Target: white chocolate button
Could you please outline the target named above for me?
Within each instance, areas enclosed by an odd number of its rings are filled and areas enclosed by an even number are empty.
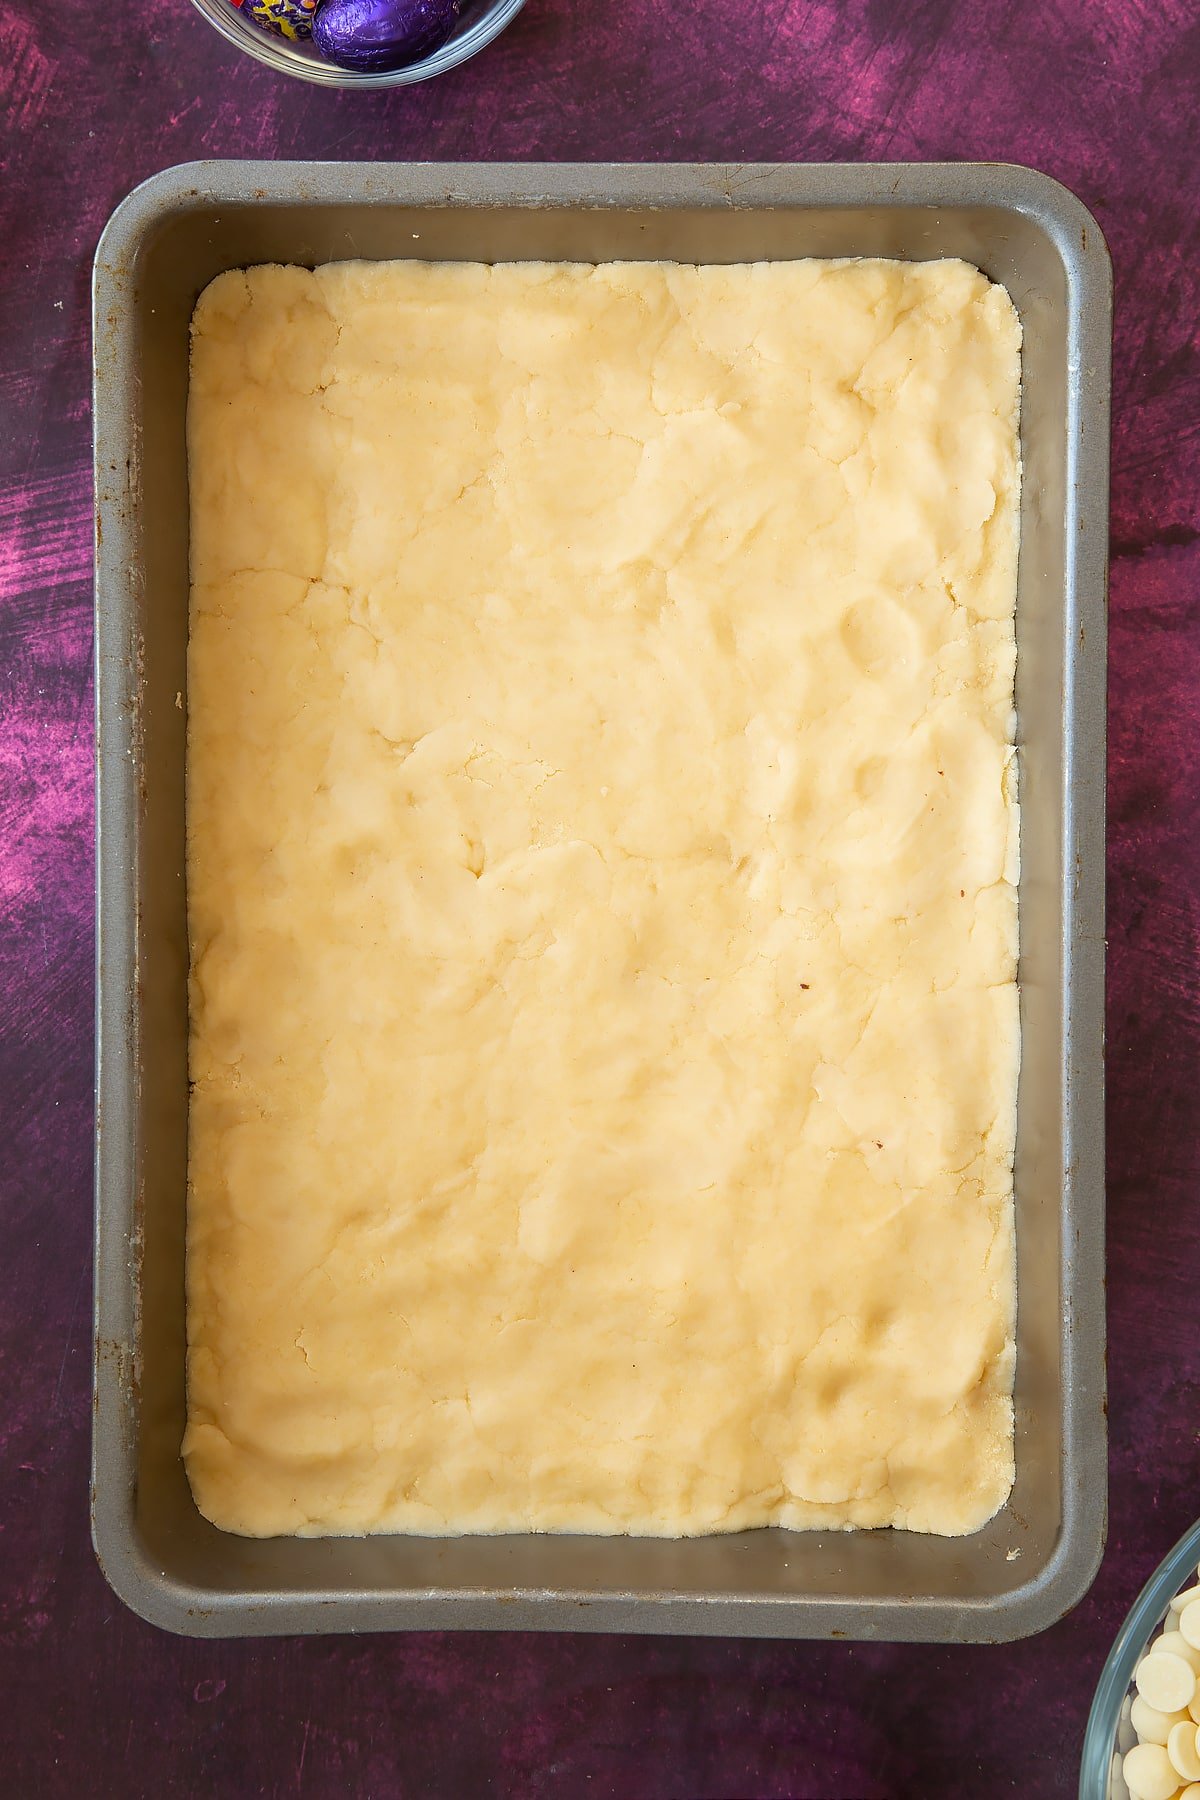
[[[1200,1585],[1187,1588],[1175,1596],[1170,1603],[1170,1613],[1177,1615],[1183,1611],[1189,1604],[1200,1599]]]
[[[1188,1718],[1187,1713],[1164,1713],[1153,1707],[1139,1694],[1133,1700],[1130,1712],[1130,1722],[1140,1742],[1166,1746],[1171,1729]],[[1200,1694],[1193,1703],[1200,1706]]]
[[[1141,1800],[1173,1800],[1179,1786],[1179,1778],[1165,1748],[1156,1744],[1139,1744],[1129,1751],[1124,1758],[1122,1770],[1127,1786]]]
[[[1193,1721],[1200,1725],[1200,1685],[1198,1685],[1197,1693],[1189,1704],[1187,1711]]]
[[[1171,1729],[1166,1746],[1169,1758],[1180,1776],[1191,1782],[1200,1781],[1200,1752],[1197,1747],[1197,1728],[1190,1720],[1174,1725]]]
[[[1135,1682],[1139,1692],[1150,1705],[1163,1712],[1178,1712],[1187,1708],[1196,1691],[1196,1675],[1189,1662],[1170,1651],[1162,1652],[1156,1649],[1142,1661],[1135,1675]]]
[[[1179,1632],[1193,1648],[1200,1649],[1200,1600],[1194,1600],[1180,1612],[1178,1622]]]
[[[1162,1633],[1149,1647],[1150,1653],[1168,1652],[1182,1656],[1189,1661],[1195,1647],[1191,1645],[1178,1628],[1178,1622],[1174,1621],[1171,1629]]]
[[[1188,1641],[1179,1630],[1172,1630],[1165,1633],[1150,1646],[1150,1653],[1168,1652],[1179,1656],[1191,1666],[1196,1673],[1200,1676],[1200,1650]]]
[[[1190,1785],[1183,1789],[1176,1800],[1200,1800],[1200,1783]]]

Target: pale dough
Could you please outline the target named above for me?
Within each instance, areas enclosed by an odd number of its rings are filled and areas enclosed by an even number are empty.
[[[564,1530],[684,1535],[771,1524],[971,1532],[1011,1487],[1014,1294],[1012,1170],[1018,1055],[1014,678],[1019,323],[1007,295],[964,263],[803,262],[735,267],[368,264],[230,272],[210,285],[196,310],[189,423],[193,576],[189,678],[188,866],[192,975],[187,1471],[202,1512],[246,1534]]]

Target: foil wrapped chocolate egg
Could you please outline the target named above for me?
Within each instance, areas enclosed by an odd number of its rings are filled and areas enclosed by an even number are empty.
[[[312,25],[313,44],[322,56],[344,68],[364,72],[381,72],[405,67],[436,51],[449,38],[460,14],[459,0],[322,0]]]
[[[251,19],[259,28],[292,41],[307,39],[312,35],[313,18],[320,0],[234,0],[245,16]]]

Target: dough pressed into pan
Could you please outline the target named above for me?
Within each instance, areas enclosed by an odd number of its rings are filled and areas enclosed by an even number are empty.
[[[238,1533],[582,1531],[684,1535],[771,1524],[971,1532],[1003,1503],[1013,1477],[1013,1155],[1018,1057],[1014,673],[1020,329],[1008,295],[965,264],[865,261],[738,265],[356,264],[230,272],[209,286],[195,312],[189,422],[193,578],[188,679],[188,892],[192,967],[186,1470],[203,1513]]]

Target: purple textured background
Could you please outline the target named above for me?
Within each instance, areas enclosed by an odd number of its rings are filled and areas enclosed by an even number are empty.
[[[1097,1672],[1122,1613],[1153,1564],[1200,1510],[1200,1277],[1197,732],[1200,722],[1200,131],[1200,21],[1188,0],[619,0],[538,0],[478,62],[423,88],[358,98],[299,87],[236,55],[180,0],[109,6],[13,0],[0,6],[0,244],[0,1448],[0,1785],[21,1796],[468,1796],[479,1795],[947,1797],[1073,1793],[1082,1728]],[[1024,1646],[959,1650],[589,1638],[442,1636],[220,1644],[168,1639],[124,1612],[99,1577],[88,1540],[92,955],[92,788],[88,269],[103,219],[134,183],[168,163],[211,155],[361,158],[1012,158],[1045,168],[1081,193],[1107,232],[1117,272],[1113,512],[1109,1170],[1112,1478],[1110,1548],[1093,1593],[1062,1625]]]

